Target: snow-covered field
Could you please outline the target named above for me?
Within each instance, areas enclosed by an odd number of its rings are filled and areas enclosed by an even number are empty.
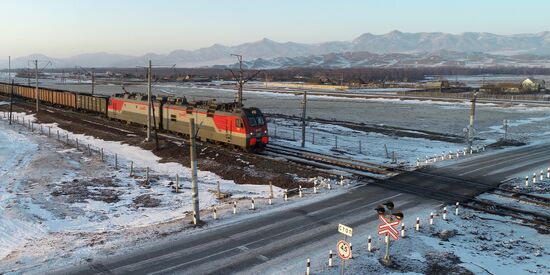
[[[5,117],[0,117],[0,156],[1,163],[0,190],[0,272],[9,272],[41,273],[63,265],[81,263],[97,254],[106,255],[126,252],[128,248],[141,244],[138,240],[159,238],[163,234],[167,235],[190,227],[191,208],[190,170],[177,163],[160,163],[158,158],[152,152],[117,142],[107,141],[65,131],[54,124],[42,124],[42,134],[38,125],[34,125],[34,131],[15,123],[10,127]],[[198,171],[199,193],[202,220],[214,226],[272,208],[267,205],[270,187],[255,185],[238,185],[209,172]],[[317,196],[332,196],[340,193],[345,188],[340,188],[333,182],[331,191],[321,190]],[[273,186],[275,205],[281,207],[283,190]],[[24,117],[26,124],[34,119],[33,115],[15,114],[20,123]],[[172,192],[177,173],[180,181],[180,193]],[[217,200],[217,182],[223,194],[228,194],[229,198]],[[250,198],[256,198],[257,211],[250,211]],[[233,216],[232,205],[235,200],[238,204],[239,215]],[[219,221],[212,221],[213,208],[218,209]],[[320,188],[330,180],[319,178]],[[101,161],[99,149],[103,148],[105,161]],[[149,183],[144,179],[149,166]],[[134,175],[130,177],[130,168],[132,160]],[[117,157],[117,167],[115,168],[115,153]],[[70,145],[66,145],[67,133]],[[79,150],[75,149],[78,138]],[[93,153],[88,154],[88,145]],[[297,202],[288,202],[286,207]],[[60,141],[56,139],[59,130]],[[47,136],[49,127],[51,136]]]

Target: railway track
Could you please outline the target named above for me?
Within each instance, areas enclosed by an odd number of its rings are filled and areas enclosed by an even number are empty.
[[[386,166],[369,162],[347,159],[319,153],[304,149],[291,147],[282,145],[269,144],[266,150],[263,154],[267,156],[282,157],[289,161],[314,167],[319,169],[326,170],[331,174],[340,175],[344,172],[357,177],[379,178],[381,176],[390,176],[395,174],[395,168],[391,166]]]

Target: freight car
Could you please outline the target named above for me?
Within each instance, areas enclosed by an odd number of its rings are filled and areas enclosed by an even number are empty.
[[[265,118],[261,111],[256,108],[240,108],[234,103],[218,103],[210,101],[187,102],[186,98],[159,98],[153,97],[153,122],[157,129],[184,135],[189,135],[189,118],[193,117],[199,128],[197,136],[202,141],[225,144],[241,148],[251,152],[262,151],[269,141],[267,125]],[[140,125],[147,125],[147,96],[143,95],[125,93],[116,95],[112,97],[96,95],[46,88],[39,88],[39,100],[43,103],[76,110],[102,114],[112,119]],[[19,85],[14,85],[13,90],[15,96],[26,98],[31,100],[35,100],[35,88],[31,86]],[[0,93],[8,95],[12,92],[9,84],[0,83]]]

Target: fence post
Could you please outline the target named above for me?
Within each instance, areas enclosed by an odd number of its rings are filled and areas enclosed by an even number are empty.
[[[363,141],[359,140],[359,154],[362,154],[362,142]]]
[[[338,137],[339,136],[335,135],[335,148],[337,151],[338,147]]]

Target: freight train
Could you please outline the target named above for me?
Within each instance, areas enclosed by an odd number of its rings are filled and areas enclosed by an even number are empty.
[[[189,135],[189,118],[194,118],[198,129],[197,138],[202,141],[228,145],[241,148],[250,152],[258,152],[264,150],[269,141],[267,123],[263,114],[258,108],[248,108],[240,107],[235,103],[217,103],[213,101],[204,101],[188,102],[186,98],[168,97],[160,97],[152,96],[152,123],[157,129],[187,136]],[[148,101],[147,95],[125,93],[112,96],[96,95],[41,87],[37,90],[40,103],[60,107],[68,108],[78,111],[96,113],[111,119],[131,124],[147,125]],[[15,84],[13,88],[13,96],[35,100],[35,88],[30,86]],[[12,90],[10,84],[0,83],[0,93],[9,96]]]

